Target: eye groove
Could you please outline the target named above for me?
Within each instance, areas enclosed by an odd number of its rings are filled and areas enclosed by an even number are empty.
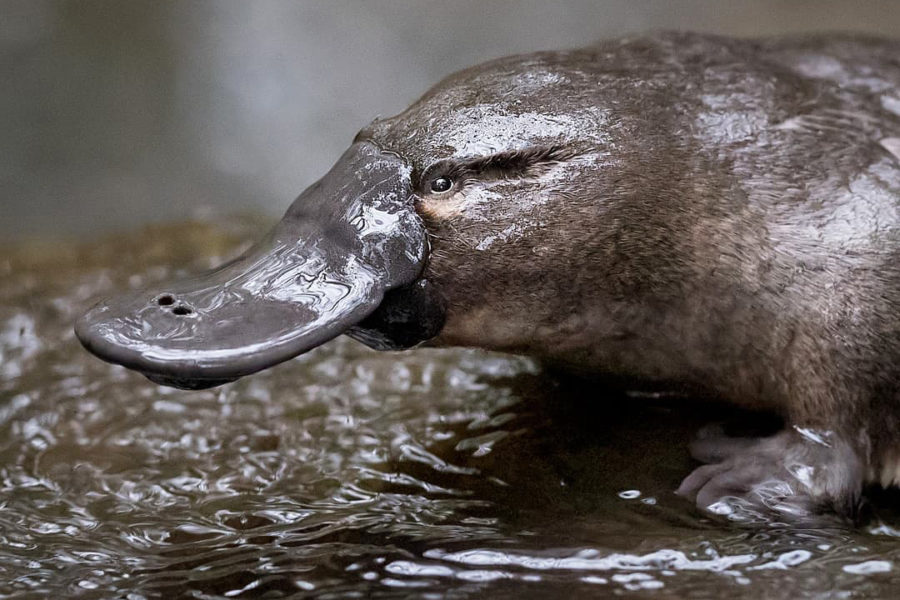
[[[497,152],[489,155],[467,158],[438,160],[425,169],[419,181],[424,182],[425,192],[441,194],[466,186],[470,180],[500,180],[526,177],[537,168],[565,161],[580,155],[578,151],[555,145],[542,145]]]
[[[453,181],[447,177],[437,177],[431,181],[430,186],[431,191],[435,193],[444,193],[452,189],[453,185]]]

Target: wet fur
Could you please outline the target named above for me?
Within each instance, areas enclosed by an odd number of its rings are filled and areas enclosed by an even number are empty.
[[[702,35],[666,33],[611,41],[577,50],[505,58],[452,75],[399,116],[374,123],[359,136],[404,157],[414,166],[416,203],[431,235],[432,255],[424,276],[445,298],[448,321],[434,344],[475,346],[530,354],[554,363],[648,381],[684,384],[732,403],[780,411],[790,427],[776,437],[736,446],[728,438],[708,439],[697,457],[714,462],[682,486],[702,507],[730,495],[770,509],[808,513],[826,506],[850,514],[865,480],[897,484],[900,430],[900,160],[882,140],[900,137],[900,116],[886,98],[900,98],[900,42],[845,36],[740,40]],[[568,153],[555,176],[473,179],[446,198],[428,193],[426,175],[434,164],[457,164],[498,153],[563,146]],[[798,431],[826,431],[832,445],[819,445]],[[790,468],[805,462],[813,468],[805,484]],[[766,491],[773,480],[788,485],[780,501]]]

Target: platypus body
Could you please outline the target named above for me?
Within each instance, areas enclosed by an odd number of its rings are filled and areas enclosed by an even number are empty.
[[[742,508],[800,517],[825,509],[853,513],[865,483],[900,484],[900,42],[839,35],[746,40],[694,34],[662,33],[603,42],[583,49],[505,57],[449,76],[401,114],[365,127],[331,172],[301,195],[272,233],[248,253],[209,275],[100,303],[75,328],[85,346],[104,359],[141,370],[155,381],[190,388],[209,387],[265,368],[345,333],[383,350],[420,344],[470,346],[531,355],[555,364],[647,382],[686,386],[735,404],[781,412],[788,426],[775,436],[757,439],[701,438],[693,448],[705,465],[686,478],[679,491],[716,513]]]

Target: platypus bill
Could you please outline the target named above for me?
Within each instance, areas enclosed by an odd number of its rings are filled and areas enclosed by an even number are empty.
[[[788,426],[775,436],[758,439],[703,438],[694,445],[695,456],[708,463],[686,478],[679,491],[712,512],[758,511],[796,519],[823,511],[855,512],[864,483],[897,484],[900,477],[900,42],[835,35],[745,41],[705,35],[664,33],[609,41],[581,49],[503,58],[451,75],[400,115],[367,125],[330,172],[301,195],[273,231],[245,255],[204,276],[102,302],[75,325],[81,343],[101,358],[139,370],[156,382],[188,388],[210,387],[266,368],[346,333],[376,348],[402,349],[419,344],[472,346],[525,354],[578,369],[647,381],[689,385],[729,402],[781,412]]]

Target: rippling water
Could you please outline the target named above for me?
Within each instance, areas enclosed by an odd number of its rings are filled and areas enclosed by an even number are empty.
[[[92,244],[34,243],[0,250],[0,596],[152,597],[487,598],[628,596],[682,598],[813,598],[894,597],[899,582],[900,518],[883,499],[872,522],[862,529],[743,528],[704,517],[671,492],[692,467],[685,445],[695,431],[718,414],[686,400],[641,401],[590,383],[553,378],[527,359],[463,350],[376,353],[343,338],[279,367],[213,391],[185,392],[159,387],[131,372],[100,362],[79,349],[71,323],[96,297],[131,286],[141,287],[181,270],[199,270],[217,263],[264,230],[256,220],[161,227]]]

